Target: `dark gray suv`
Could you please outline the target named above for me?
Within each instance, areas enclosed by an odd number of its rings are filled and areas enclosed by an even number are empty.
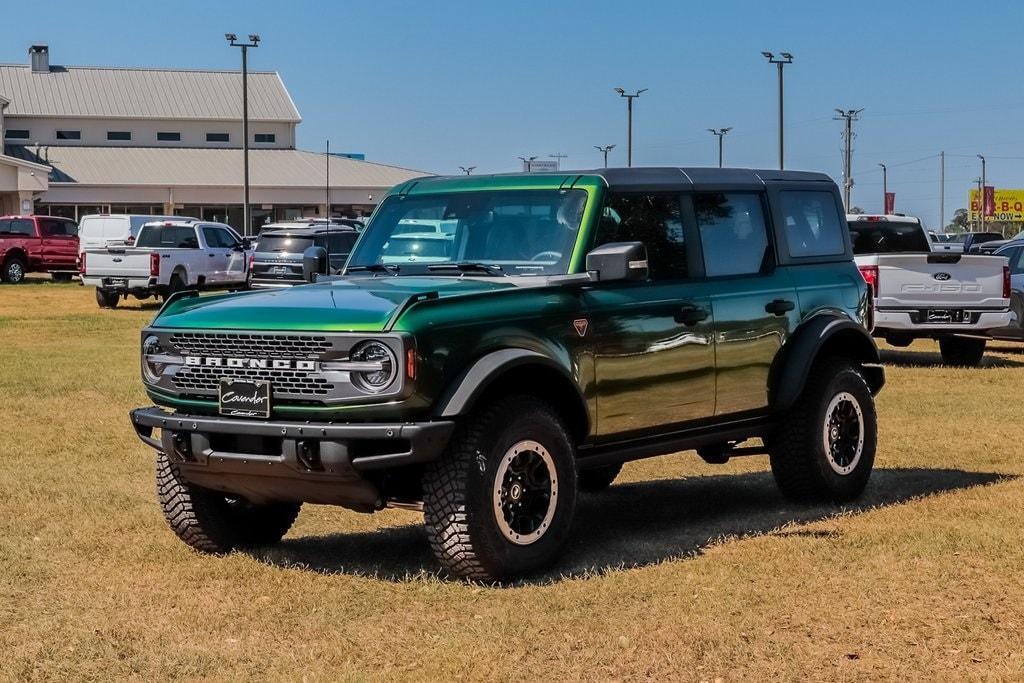
[[[315,246],[322,247],[328,251],[331,272],[337,272],[342,268],[359,235],[358,222],[351,222],[288,227],[266,227],[260,234],[252,257],[249,285],[254,288],[284,287],[303,283],[303,254],[306,249]]]

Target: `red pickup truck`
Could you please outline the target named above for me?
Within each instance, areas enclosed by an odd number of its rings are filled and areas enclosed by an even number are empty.
[[[2,216],[0,220],[0,280],[9,283],[20,283],[28,272],[50,272],[56,280],[70,280],[77,272],[78,245],[77,224],[70,219],[48,216]]]

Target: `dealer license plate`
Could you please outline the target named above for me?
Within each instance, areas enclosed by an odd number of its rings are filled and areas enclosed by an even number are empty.
[[[271,388],[269,381],[245,381],[226,378],[221,378],[219,389],[219,411],[222,415],[244,417],[259,417],[270,418]]]

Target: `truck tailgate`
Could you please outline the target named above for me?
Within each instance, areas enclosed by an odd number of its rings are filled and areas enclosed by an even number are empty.
[[[1008,260],[1001,256],[967,255],[946,252],[926,254],[877,254],[878,280],[877,307],[881,309],[890,308],[978,308],[1001,309],[1008,307],[1008,300],[1003,297],[1003,269]]]
[[[148,278],[150,274],[150,255],[152,251],[148,249],[143,249],[119,247],[111,247],[107,249],[90,249],[85,252],[85,276],[90,277],[136,278]]]

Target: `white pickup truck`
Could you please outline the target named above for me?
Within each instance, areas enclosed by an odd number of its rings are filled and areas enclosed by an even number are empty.
[[[166,297],[180,290],[191,288],[213,289],[222,288],[244,288],[246,284],[250,245],[228,225],[192,220],[147,222],[140,230],[133,248],[118,243],[83,251],[80,267],[83,285],[96,286],[96,299],[101,308],[115,308],[120,299],[129,295],[142,299],[152,296]]]
[[[1007,260],[1003,257],[933,251],[926,233],[918,218],[896,215],[847,215],[856,263],[874,292],[874,335],[895,346],[907,347],[916,338],[938,339],[943,359],[948,364],[974,366],[982,362],[988,331],[1009,325],[1013,318],[1010,308],[1010,280]]]

